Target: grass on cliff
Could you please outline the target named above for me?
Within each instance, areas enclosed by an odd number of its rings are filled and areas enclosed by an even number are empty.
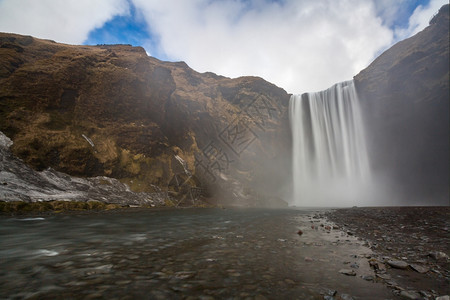
[[[15,201],[8,202],[0,201],[0,213],[14,213],[43,212],[54,212],[71,211],[94,210],[104,210],[117,209],[123,207],[118,204],[110,204],[97,201],[90,201],[86,202],[76,201],[63,201],[59,200],[57,201],[31,202]]]

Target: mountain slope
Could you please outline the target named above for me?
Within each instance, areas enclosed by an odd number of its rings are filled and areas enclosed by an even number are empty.
[[[369,67],[359,73],[355,78],[356,84],[366,117],[368,137],[372,160],[372,166],[377,175],[387,182],[403,201],[396,204],[434,204],[449,205],[449,76],[449,5],[445,5],[431,21],[429,26],[414,36],[398,43],[379,56]]]
[[[0,129],[14,141],[12,152],[39,171],[48,167],[77,176],[110,176],[129,184],[133,190],[153,192],[153,184],[166,190],[172,181],[179,182],[177,175],[184,176],[185,170],[180,167],[180,160],[195,178],[192,184],[223,192],[225,202],[246,205],[260,194],[279,195],[289,169],[289,129],[287,114],[289,95],[283,90],[257,77],[227,78],[210,73],[197,73],[184,63],[163,62],[147,56],[143,48],[124,45],[76,46],[60,44],[27,36],[0,33]]]

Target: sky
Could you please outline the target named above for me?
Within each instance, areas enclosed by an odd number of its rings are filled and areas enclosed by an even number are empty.
[[[349,80],[367,66],[380,54],[398,41],[409,37],[425,28],[432,17],[449,0],[164,0],[0,0],[0,31],[29,35],[62,43],[91,45],[102,44],[128,44],[144,47],[148,54],[162,60],[173,61],[184,61],[197,72],[211,72],[228,77],[259,76],[292,93],[312,92],[325,89],[338,82]]]

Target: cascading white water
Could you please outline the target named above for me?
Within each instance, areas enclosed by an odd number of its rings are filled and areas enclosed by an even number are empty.
[[[324,91],[299,95],[293,95],[290,100],[290,119],[293,138],[293,175],[294,195],[293,204],[299,206],[351,206],[360,204],[364,199],[371,177],[361,114],[357,94],[352,80],[347,82],[339,83]]]

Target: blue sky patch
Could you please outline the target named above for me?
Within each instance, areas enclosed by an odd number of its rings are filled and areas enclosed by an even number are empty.
[[[134,6],[130,4],[130,12],[128,15],[120,16],[116,16],[111,20],[105,23],[101,28],[97,28],[90,32],[88,38],[84,43],[86,45],[109,44],[130,44],[134,46],[143,46],[144,41],[151,40],[151,37],[148,32],[148,26],[143,17],[139,16]]]

